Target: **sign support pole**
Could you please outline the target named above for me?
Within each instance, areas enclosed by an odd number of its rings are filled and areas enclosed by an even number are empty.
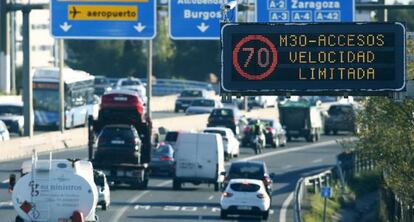
[[[64,81],[63,77],[64,61],[64,42],[63,38],[58,40],[59,44],[59,130],[63,133],[65,129],[65,118],[64,99]]]
[[[326,222],[326,217],[327,203],[327,199],[325,196],[324,200],[324,204],[323,215],[323,222]]]
[[[147,93],[146,91],[147,97],[147,118],[150,119],[151,119],[152,115],[151,114],[151,108],[152,90],[152,84],[153,66],[152,68],[153,60],[153,42],[154,41],[150,40],[148,42],[147,54],[148,52],[147,69],[147,89],[146,87]]]
[[[30,13],[31,9],[28,7],[22,8],[23,16],[23,84],[23,100],[24,104],[23,108],[24,114],[24,135],[31,137],[33,136],[33,103],[32,80],[31,72],[30,55],[30,51],[31,53],[30,46]]]

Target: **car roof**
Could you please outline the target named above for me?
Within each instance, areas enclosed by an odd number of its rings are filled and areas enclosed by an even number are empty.
[[[123,124],[114,124],[110,125],[107,125],[103,128],[105,129],[106,128],[131,128],[131,125]]]
[[[208,127],[206,128],[202,131],[209,130],[224,131],[230,131],[230,129],[225,127]]]
[[[241,165],[245,164],[258,165],[264,165],[266,164],[262,161],[234,161],[236,162],[232,162],[231,165]]]
[[[132,96],[140,97],[139,96],[139,95],[136,91],[127,89],[116,89],[112,90],[107,92],[106,91],[104,95],[121,94]]]
[[[23,106],[23,102],[21,101],[17,101],[19,102],[0,102],[0,106]]]
[[[262,187],[263,187],[263,182],[261,180],[253,179],[231,179],[229,182],[229,184],[240,183],[246,183],[258,185]]]

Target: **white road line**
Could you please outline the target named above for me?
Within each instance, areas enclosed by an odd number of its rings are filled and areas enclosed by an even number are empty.
[[[208,199],[208,200],[212,200],[214,197],[214,195],[211,195]]]
[[[152,191],[149,190],[146,190],[134,198],[130,200],[129,199],[129,204],[128,204],[120,209],[114,216],[114,220],[112,221],[121,221],[121,218],[123,214],[127,211],[129,207],[128,205],[131,205],[136,202],[145,195]],[[163,187],[169,184],[171,184],[171,181],[164,181],[164,182],[157,184],[156,187]]]
[[[6,202],[0,202],[0,209],[4,207],[8,207],[12,206],[12,202],[10,201]]]
[[[284,170],[285,170],[289,169],[293,167],[292,165],[286,165],[281,168]]]
[[[287,210],[289,206],[293,199],[294,194],[293,192],[289,194],[289,195],[285,200],[282,205],[279,216],[279,222],[286,222],[286,220]]]
[[[323,159],[321,158],[314,160],[311,162],[314,163],[314,164],[323,162]]]
[[[319,143],[309,144],[301,146],[295,148],[291,148],[283,150],[279,150],[266,153],[249,157],[245,158],[239,159],[241,161],[245,161],[258,159],[272,156],[299,151],[310,149],[322,146],[332,145],[336,144],[336,141],[332,140],[331,141],[327,141]],[[118,211],[117,212],[114,216],[112,221],[121,221],[121,217],[125,214],[128,209],[130,205],[132,205],[145,195],[151,192],[151,190],[146,190],[138,195],[132,199],[131,199],[127,202],[130,204],[127,204]],[[158,187],[164,187],[172,183],[171,181],[165,181],[154,186]],[[224,164],[227,166],[231,164],[229,161],[228,163]],[[291,194],[291,199],[293,198],[293,194]],[[285,220],[284,220],[280,222],[285,222]],[[282,215],[282,210],[281,213]],[[286,216],[286,211],[285,214]]]
[[[9,179],[5,179],[7,180],[3,180],[2,183],[4,184],[8,184],[9,183]]]

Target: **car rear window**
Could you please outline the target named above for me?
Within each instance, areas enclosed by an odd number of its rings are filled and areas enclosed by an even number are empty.
[[[257,192],[260,188],[260,186],[256,184],[246,183],[234,183],[230,185],[231,189],[237,192]]]
[[[220,116],[229,117],[233,116],[233,110],[229,109],[215,109],[217,110],[213,110],[211,114],[211,116]]]
[[[353,110],[351,106],[331,106],[329,109],[328,113],[331,115],[339,115],[348,114],[352,113]]]
[[[258,164],[233,164],[230,169],[229,171],[229,175],[228,176],[233,179],[238,178],[254,179],[258,179],[260,180],[263,178],[264,174],[264,169],[262,165]]]
[[[121,85],[124,86],[128,86],[141,85],[141,82],[140,82],[136,80],[125,80],[121,82]]]
[[[155,154],[169,154],[170,152],[170,146],[168,145],[162,145],[157,148],[152,150],[152,153]]]
[[[205,133],[210,133],[219,134],[224,137],[226,136],[226,132],[218,130],[204,130]]]
[[[130,128],[126,128],[118,127],[120,128],[114,127],[103,128],[102,132],[99,137],[99,144],[111,145],[118,146],[128,145],[132,143],[135,139],[134,131]]]
[[[5,114],[18,115],[22,115],[23,113],[23,108],[20,106],[16,106],[7,105],[3,106],[0,106],[0,114]]]
[[[185,90],[187,91],[183,91],[180,96],[183,97],[202,97],[202,92],[198,90]]]
[[[166,134],[165,141],[168,142],[176,142],[178,137],[178,132],[169,132]]]
[[[212,100],[197,100],[193,101],[191,105],[194,106],[210,107],[214,107],[214,101]]]

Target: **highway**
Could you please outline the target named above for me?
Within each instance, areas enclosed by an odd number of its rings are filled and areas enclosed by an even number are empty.
[[[121,187],[111,191],[111,205],[107,211],[98,210],[99,221],[107,222],[120,221],[196,221],[200,220],[207,221],[220,221],[220,213],[219,206],[220,192],[214,192],[212,187],[205,185],[196,186],[189,184],[184,186],[183,190],[173,192],[170,178],[159,176],[152,176],[148,190],[135,190],[125,187]],[[321,171],[336,163],[336,156],[342,149],[335,141],[348,135],[341,136],[323,136],[318,143],[307,143],[302,140],[290,142],[285,148],[272,149],[268,148],[262,155],[254,155],[253,150],[248,148],[242,148],[239,160],[261,160],[265,161],[270,172],[277,175],[274,181],[272,209],[269,221],[292,221],[291,201],[294,188],[297,181],[300,177]],[[7,180],[9,174],[19,169],[23,159],[0,163],[0,217],[3,222],[13,221],[16,215],[10,203],[10,195],[7,191]],[[87,154],[86,148],[81,148],[54,153],[54,158],[86,158]],[[255,221],[255,218],[242,218],[234,217],[234,221]],[[42,154],[39,158],[48,158],[47,154]]]

